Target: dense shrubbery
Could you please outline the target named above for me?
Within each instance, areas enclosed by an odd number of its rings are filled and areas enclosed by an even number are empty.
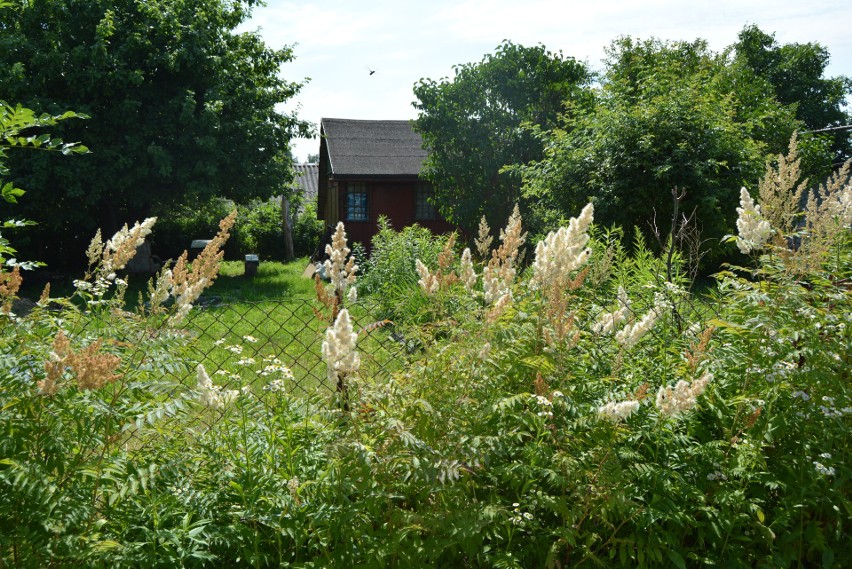
[[[379,231],[373,238],[369,259],[361,263],[358,286],[359,290],[375,299],[391,319],[412,318],[423,308],[421,301],[422,297],[417,284],[418,278],[414,269],[416,258],[427,264],[433,265],[437,263],[438,257],[446,242],[446,237],[432,235],[429,229],[416,225],[406,227],[397,233],[384,217],[379,222]]]
[[[820,201],[814,201],[794,252],[778,222],[790,211],[778,197],[793,191],[787,182],[762,184],[758,206],[741,196],[738,245],[753,254],[754,267],[729,267],[708,299],[689,295],[676,254],[670,263],[640,249],[638,258],[626,257],[615,239],[590,240],[591,207],[537,245],[526,272],[518,263],[525,240],[520,218],[514,215],[486,263],[475,263],[438,240],[384,229],[359,294],[391,298],[385,280],[405,275],[419,307],[414,315],[391,303],[410,348],[405,371],[380,381],[361,372],[347,306],[355,301],[345,254],[332,255],[334,323],[321,350],[346,397],[292,397],[273,379],[264,391],[241,393],[215,387],[202,369],[197,390],[168,385],[171,368],[191,365],[180,350],[185,338],[147,317],[132,317],[89,302],[92,313],[71,312],[72,318],[41,307],[27,318],[5,317],[0,325],[0,424],[5,435],[0,441],[0,557],[5,565],[30,566],[41,563],[140,566],[567,567],[848,566],[850,379],[852,344],[851,188],[848,171],[825,187]],[[98,389],[84,388],[77,356],[118,357],[117,376]],[[54,393],[43,387],[51,373],[62,379]],[[60,329],[73,348],[61,347]]]
[[[280,204],[275,201],[258,201],[237,206],[238,215],[233,238],[226,246],[226,258],[237,259],[248,253],[259,254],[262,260],[285,260],[285,243]],[[234,206],[223,200],[215,199],[208,202],[178,209],[174,215],[158,224],[154,234],[154,251],[164,259],[175,258],[188,247],[193,239],[209,239],[215,234],[218,221]],[[294,216],[292,234],[295,257],[310,256],[319,244],[324,224],[316,218],[316,204],[308,204],[303,211]]]

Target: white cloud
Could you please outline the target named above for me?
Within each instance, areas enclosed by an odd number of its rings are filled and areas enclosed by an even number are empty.
[[[715,51],[734,43],[738,32],[747,24],[757,24],[764,32],[774,32],[779,43],[818,41],[828,48],[832,58],[829,75],[852,75],[852,37],[845,22],[852,21],[852,3],[836,0],[808,3],[797,0],[642,0],[601,0],[585,3],[556,0],[434,0],[428,3],[381,0],[330,0],[303,2],[268,0],[268,7],[258,7],[245,29],[261,28],[261,34],[272,48],[295,44],[296,59],[281,71],[289,79],[312,78],[297,98],[302,118],[316,122],[322,117],[403,119],[414,117],[412,86],[421,76],[436,79],[453,76],[452,65],[480,60],[506,39],[525,45],[539,44],[599,67],[606,46],[619,35],[670,40],[706,39]],[[318,141],[296,143],[297,157],[316,152]],[[371,77],[367,67],[377,70]]]

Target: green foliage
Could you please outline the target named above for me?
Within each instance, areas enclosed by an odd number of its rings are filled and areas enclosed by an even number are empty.
[[[5,97],[53,114],[70,107],[91,116],[86,123],[57,125],[55,132],[63,138],[97,145],[98,151],[72,161],[56,161],[47,153],[25,159],[9,158],[16,180],[30,192],[21,214],[39,220],[38,240],[29,248],[40,258],[58,264],[72,260],[99,227],[111,234],[127,220],[170,212],[178,204],[202,203],[217,195],[241,203],[278,194],[292,176],[290,161],[279,159],[286,154],[290,136],[306,133],[306,123],[275,109],[296,94],[302,84],[282,78],[281,67],[294,57],[291,48],[269,49],[256,33],[235,31],[247,20],[255,0],[165,0],[158,2],[103,0],[81,3],[74,0],[47,0],[21,3],[13,10],[3,10],[3,48],[0,52],[0,89]]]
[[[82,115],[69,111],[53,116],[46,114],[38,115],[30,109],[24,108],[19,104],[13,107],[0,99],[0,196],[7,204],[18,204],[17,199],[26,192],[15,186],[14,182],[4,180],[10,173],[6,163],[9,149],[33,149],[58,152],[64,155],[88,153],[88,148],[77,143],[67,143],[46,133],[36,134],[33,130],[48,126],[55,126],[61,121],[71,118],[88,118]],[[4,263],[9,255],[14,255],[16,251],[0,233],[0,264]],[[17,220],[3,221],[2,228],[9,229],[31,225],[32,222]],[[7,5],[0,5],[1,10]]]
[[[360,265],[358,285],[359,292],[368,295],[377,300],[392,320],[416,315],[422,307],[419,296],[418,276],[415,270],[416,259],[434,267],[446,241],[446,237],[433,235],[431,231],[418,225],[406,227],[399,231],[393,229],[387,219],[382,217],[378,223],[379,230],[373,237],[369,259]]]
[[[733,47],[735,53],[734,64],[746,68],[763,81],[763,87],[773,92],[779,102],[792,108],[796,117],[802,121],[809,130],[850,124],[852,117],[844,108],[847,99],[852,93],[852,79],[842,76],[829,78],[824,76],[831,54],[817,42],[801,44],[795,43],[779,45],[772,34],[765,33],[754,25],[744,27]],[[829,141],[834,162],[842,162],[852,156],[852,134],[848,131],[836,131],[824,135]],[[828,174],[824,171],[816,171],[824,177]]]
[[[292,230],[294,253],[297,256],[312,256],[319,246],[324,229],[323,221],[318,219],[316,211],[317,205],[315,201],[304,203],[303,207],[297,214],[292,225]]]
[[[503,224],[520,198],[520,180],[515,174],[500,171],[504,166],[523,163],[541,158],[543,148],[541,142],[520,126],[527,124],[549,129],[554,126],[566,103],[587,100],[583,87],[590,81],[590,74],[585,65],[561,54],[547,51],[543,46],[525,47],[506,41],[480,62],[455,66],[453,80],[421,79],[414,89],[420,115],[413,125],[422,136],[429,155],[424,165],[423,176],[432,183],[435,193],[435,203],[444,217],[471,233],[475,231],[481,216],[485,215],[492,226]]]
[[[541,199],[545,207],[558,211],[575,211],[590,200],[595,204],[597,221],[604,225],[618,225],[630,233],[638,226],[648,238],[653,238],[653,223],[667,231],[672,214],[672,187],[687,193],[679,209],[687,215],[695,210],[702,237],[708,239],[715,255],[719,255],[719,238],[732,231],[734,210],[738,189],[761,174],[767,145],[755,136],[758,129],[771,125],[774,134],[781,130],[788,138],[797,124],[771,98],[758,104],[748,99],[748,109],[725,86],[728,77],[724,59],[709,51],[703,42],[665,44],[655,40],[640,43],[624,37],[611,46],[607,72],[592,112],[570,109],[559,129],[541,135],[547,148],[544,160],[522,169],[527,199]]]
[[[407,291],[429,320],[407,328],[402,370],[383,374],[365,365],[349,377],[350,407],[342,410],[327,391],[296,398],[275,382],[217,400],[200,385],[195,390],[175,380],[194,366],[187,349],[196,339],[190,331],[171,328],[160,314],[123,312],[119,299],[110,302],[78,285],[80,309],[66,300],[43,301],[27,316],[0,314],[0,562],[5,566],[370,567],[732,567],[849,566],[850,465],[847,458],[852,407],[852,295],[852,234],[836,224],[813,263],[804,263],[782,242],[768,246],[752,267],[728,267],[708,297],[691,296],[677,279],[666,281],[670,261],[651,252],[637,233],[634,254],[626,255],[618,232],[593,235],[591,268],[571,270],[564,289],[514,273],[507,304],[487,303],[479,283],[469,291],[445,276],[438,292]],[[449,267],[440,242],[414,228],[397,233],[384,224],[360,289],[381,298],[389,294],[378,276],[416,284],[412,257],[423,259],[434,272]],[[657,319],[630,344],[597,326],[602,313],[628,308],[619,333],[653,311]],[[83,387],[80,354],[90,363],[118,360],[117,368],[103,376],[100,388]],[[239,356],[220,346],[221,371],[238,382]],[[669,412],[663,394],[677,385],[698,389]],[[604,411],[612,403],[631,403],[632,411],[619,417]],[[278,324],[243,322],[264,335]],[[316,334],[327,324],[314,319],[302,332]],[[553,323],[566,323],[569,332],[558,336]],[[230,335],[247,333],[228,322]],[[675,255],[673,275],[682,263]]]
[[[218,228],[218,223],[233,207],[225,201],[217,198],[175,207],[169,215],[159,219],[157,224],[154,228],[152,240],[154,253],[165,259],[176,259],[184,250],[188,249],[192,241],[196,239],[210,239],[215,235]],[[234,258],[238,253],[232,243],[227,243],[226,248],[227,257]]]
[[[256,201],[238,208],[239,216],[235,227],[236,231],[237,243],[242,254],[254,253],[259,255],[261,259],[283,259],[285,252],[281,205],[276,201]]]

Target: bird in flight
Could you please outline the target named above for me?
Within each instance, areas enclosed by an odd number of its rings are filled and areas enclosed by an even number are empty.
[[[376,72],[376,70],[374,70],[369,67],[367,67],[368,72],[369,70],[369,75],[371,76],[375,74]]]

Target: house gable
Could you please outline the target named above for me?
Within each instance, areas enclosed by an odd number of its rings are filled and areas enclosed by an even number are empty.
[[[378,216],[386,216],[397,230],[414,223],[419,223],[437,233],[451,231],[454,227],[437,217],[423,218],[423,196],[431,191],[429,184],[418,177],[427,154],[422,144],[422,137],[414,130],[411,121],[330,119],[321,119],[318,192],[318,218],[325,220],[329,227],[343,220],[352,241],[359,241],[367,245],[377,230]]]

